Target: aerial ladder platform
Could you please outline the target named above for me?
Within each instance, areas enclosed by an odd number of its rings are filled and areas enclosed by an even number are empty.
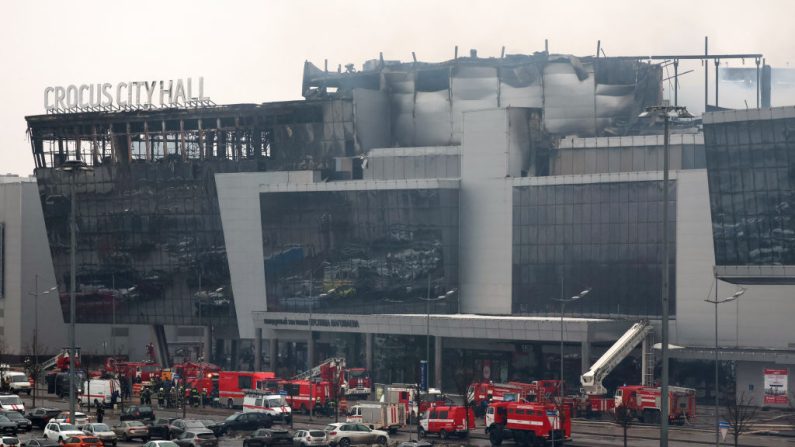
[[[648,338],[653,328],[647,320],[643,320],[634,324],[594,363],[588,371],[583,374],[580,379],[583,392],[588,395],[605,395],[607,391],[603,384],[604,378],[624,359],[629,355],[636,346]],[[643,361],[644,366],[643,381],[645,382],[650,380],[647,369],[653,368],[653,361],[646,357],[651,355],[650,343],[646,342],[644,346]]]
[[[320,376],[322,376],[323,370],[327,368],[337,368],[337,375],[345,368],[345,358],[336,358],[336,357],[327,359],[318,365],[308,370],[294,376],[292,380],[310,380]]]

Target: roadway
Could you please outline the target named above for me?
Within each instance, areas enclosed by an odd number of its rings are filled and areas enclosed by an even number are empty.
[[[565,445],[586,447],[623,446],[622,428],[609,421],[586,420],[576,419],[572,422],[573,440]],[[714,432],[707,428],[698,425],[694,427],[672,427],[669,435],[670,447],[701,445],[714,445]],[[761,432],[741,436],[739,445],[745,447],[762,447],[795,446],[795,437],[769,436],[761,433],[768,430],[767,425],[792,429],[789,424],[764,424],[756,427]],[[637,424],[628,429],[628,445],[635,447],[657,447],[659,443],[659,427]],[[468,445],[482,447],[490,445],[482,427],[477,427],[470,435],[468,439],[452,439],[444,442],[434,436],[427,439],[437,445]],[[224,420],[234,410],[205,407],[186,409],[186,418],[201,417],[205,419]],[[310,428],[323,428],[327,424],[335,421],[334,417],[315,416],[311,419],[304,415],[295,415],[293,425],[293,429]],[[68,408],[68,401],[41,393],[37,399],[37,406],[42,406],[63,409]],[[416,438],[416,426],[410,426],[390,437],[392,444]],[[243,436],[225,437],[219,439],[219,447],[241,447]],[[158,409],[155,402],[154,406],[157,417],[182,417],[182,409]],[[118,411],[106,410],[104,423],[112,425],[118,422]],[[41,437],[41,430],[34,429],[31,433],[20,434],[19,438],[23,442],[32,437]],[[119,442],[120,447],[141,446],[140,442]],[[30,408],[32,398],[22,395],[26,408]],[[731,440],[728,436],[722,444],[731,445]],[[505,447],[512,446],[513,442],[504,442]],[[340,420],[345,420],[341,414]]]

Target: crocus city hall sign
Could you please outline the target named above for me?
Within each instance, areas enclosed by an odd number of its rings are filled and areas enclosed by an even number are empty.
[[[69,85],[65,87],[46,87],[44,91],[44,103],[47,113],[83,111],[148,109],[164,107],[175,107],[212,105],[210,98],[204,95],[203,76],[195,80],[191,78],[173,80],[120,82],[116,84],[104,83],[73,85]]]

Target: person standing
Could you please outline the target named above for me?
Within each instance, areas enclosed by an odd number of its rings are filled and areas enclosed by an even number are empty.
[[[103,404],[102,404],[96,399],[95,398],[96,414],[96,419],[97,423],[102,423],[104,418],[104,412],[105,412]]]

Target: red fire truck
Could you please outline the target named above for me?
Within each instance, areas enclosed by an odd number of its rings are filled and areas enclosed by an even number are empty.
[[[420,420],[419,436],[423,437],[427,434],[438,434],[441,439],[446,439],[451,435],[457,435],[463,437],[468,436],[469,430],[475,428],[475,418],[473,409],[462,406],[449,406],[442,405],[430,407],[428,411],[423,414]]]
[[[286,399],[293,411],[300,411],[308,415],[310,410],[314,412],[327,412],[330,408],[329,404],[333,397],[332,388],[330,382],[326,381],[313,381],[301,379],[297,380],[282,381],[280,384],[280,390],[284,391]]]
[[[275,378],[275,374],[271,372],[228,371],[221,371],[218,373],[218,396],[222,405],[226,405],[227,408],[241,407],[243,403],[244,390],[258,389],[258,383],[266,380]]]
[[[514,383],[509,383],[475,382],[468,387],[467,394],[467,399],[475,410],[477,416],[482,416],[485,412],[486,407],[490,401],[504,401],[502,400],[516,401],[520,400],[526,396],[526,390]]]
[[[372,384],[369,372],[364,368],[349,368],[344,370],[344,381],[347,385],[344,393],[350,398],[358,397],[365,398],[371,393]]]
[[[426,392],[420,392],[419,399],[419,407],[417,400],[417,386],[412,384],[376,384],[376,398],[387,403],[400,403],[405,405],[407,414],[412,424],[417,416],[422,414],[433,405],[447,405],[452,403],[440,390],[431,388]]]
[[[508,402],[502,401],[489,404],[486,414],[486,431],[492,446],[499,446],[506,439],[512,439],[519,445],[541,447],[551,440],[571,439],[571,422],[569,406],[562,405],[563,415],[554,404],[546,403]]]
[[[656,423],[660,422],[661,402],[661,389],[656,387],[635,386],[622,386],[617,389],[615,397],[615,407],[623,406],[627,408],[632,416],[646,423]],[[692,421],[695,417],[695,390],[690,388],[677,387],[671,386],[669,390],[669,422],[682,425],[687,421]]]

